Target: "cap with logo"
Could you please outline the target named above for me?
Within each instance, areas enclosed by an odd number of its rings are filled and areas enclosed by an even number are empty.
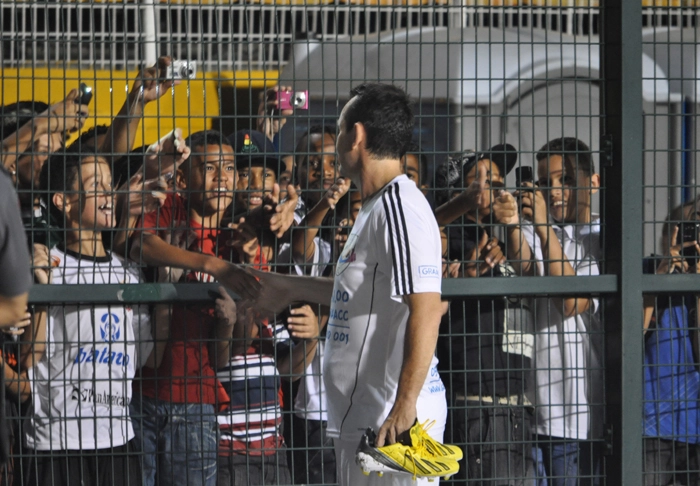
[[[277,173],[280,171],[282,164],[277,151],[274,146],[264,134],[258,131],[252,130],[239,130],[227,138],[234,149],[235,160],[237,169],[253,166],[262,166],[269,167]]]

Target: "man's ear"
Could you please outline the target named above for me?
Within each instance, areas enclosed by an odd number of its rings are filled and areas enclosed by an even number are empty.
[[[67,200],[65,193],[55,193],[52,197],[52,202],[54,206],[58,209],[63,212],[67,211],[70,207],[70,201]]]
[[[591,194],[595,194],[597,193],[599,188],[600,188],[600,175],[596,173],[591,176],[590,181],[591,190]]]
[[[355,150],[365,146],[367,136],[365,126],[360,122],[356,122],[353,126],[351,136],[354,132],[353,144],[352,148]]]

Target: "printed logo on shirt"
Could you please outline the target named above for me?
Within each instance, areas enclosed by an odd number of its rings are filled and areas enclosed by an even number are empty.
[[[348,237],[348,239],[338,260],[336,267],[336,275],[342,274],[348,267],[352,263],[356,260],[357,256],[354,250],[357,242],[357,234],[351,233]]]
[[[418,271],[420,278],[441,278],[440,272],[436,266],[423,265],[418,267]]]
[[[71,394],[71,399],[76,401],[106,405],[126,407],[128,404],[126,397],[117,393],[110,395],[105,392],[99,393],[95,393],[95,390],[91,388],[85,388],[81,389],[74,387]]]
[[[120,326],[120,319],[116,314],[112,313],[105,313],[101,318],[100,332],[103,341],[107,342],[111,342],[118,341],[120,337],[121,333]]]

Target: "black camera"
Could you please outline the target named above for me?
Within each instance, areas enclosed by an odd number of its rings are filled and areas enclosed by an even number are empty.
[[[515,169],[516,186],[519,188],[522,188],[522,183],[527,182],[532,183],[534,179],[533,178],[533,171],[532,167],[528,166],[522,166]]]
[[[93,94],[92,92],[92,88],[88,86],[88,85],[84,83],[80,83],[79,90],[80,95],[76,99],[76,103],[83,105],[89,105],[92,99]]]
[[[698,241],[700,226],[700,222],[693,221],[691,222],[683,222],[680,224],[679,233],[681,240],[680,244],[696,241]],[[697,260],[700,256],[694,246],[689,246],[681,249],[681,255],[687,260]]]

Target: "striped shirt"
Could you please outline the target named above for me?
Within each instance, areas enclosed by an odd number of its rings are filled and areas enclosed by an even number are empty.
[[[274,454],[283,443],[281,432],[282,423],[280,378],[275,361],[275,354],[285,352],[289,342],[289,334],[284,326],[280,325],[273,328],[265,322],[261,327],[261,339],[254,340],[246,355],[233,356],[227,365],[217,371],[217,376],[230,398],[230,406],[217,416],[220,432],[219,455],[246,454],[254,456]]]

